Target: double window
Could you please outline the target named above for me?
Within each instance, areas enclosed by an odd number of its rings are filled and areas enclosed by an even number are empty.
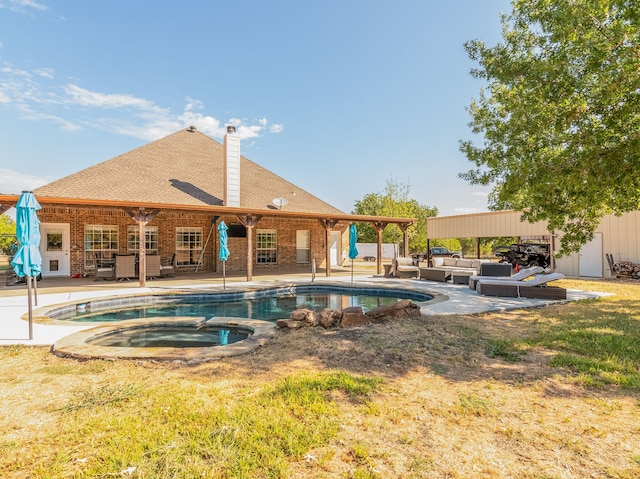
[[[118,252],[118,225],[85,225],[84,230],[85,265],[89,265],[113,259]]]
[[[277,233],[275,229],[264,229],[256,231],[256,264],[277,264]]]
[[[179,266],[194,266],[199,263],[203,247],[203,229],[200,227],[178,227],[176,230],[176,264]]]
[[[145,249],[146,253],[151,255],[158,254],[158,226],[145,226]],[[137,253],[139,250],[139,227],[136,225],[129,225],[127,228],[127,252],[131,254]]]

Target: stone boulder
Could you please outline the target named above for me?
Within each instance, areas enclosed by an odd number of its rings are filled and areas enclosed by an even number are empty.
[[[356,312],[351,312],[345,313],[343,310],[343,314],[341,324],[342,327],[353,327],[365,325],[371,323],[371,318],[361,312],[360,313]]]
[[[291,319],[278,319],[276,325],[277,328],[282,329],[299,329],[310,325],[304,321],[295,320]]]
[[[343,309],[342,312],[345,313],[352,313],[363,314],[363,310],[361,306],[351,306],[353,307],[348,307]]]
[[[342,311],[335,311],[327,308],[318,314],[316,319],[317,323],[316,324],[326,329],[337,327],[341,323],[343,314]]]
[[[381,322],[385,320],[397,318],[414,318],[420,316],[420,310],[419,306],[408,299],[405,299],[397,302],[391,305],[380,306],[367,312],[366,315],[370,317],[372,322]]]
[[[290,313],[289,319],[297,321],[301,321],[305,322],[309,325],[316,325],[317,320],[315,311],[308,309],[296,309]]]

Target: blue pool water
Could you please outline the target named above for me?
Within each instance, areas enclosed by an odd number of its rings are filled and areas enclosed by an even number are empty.
[[[298,288],[293,289],[261,292],[254,297],[247,297],[247,294],[197,294],[152,296],[143,301],[134,298],[127,301],[99,301],[78,305],[72,309],[67,309],[54,315],[56,319],[87,322],[104,322],[151,317],[186,316],[193,317],[238,317],[271,321],[288,317],[293,310],[305,308],[319,312],[326,308],[340,310],[349,307],[361,306],[364,312],[383,305],[390,305],[402,299],[411,299],[417,301],[426,301],[433,298],[427,294],[398,290],[348,290],[344,288],[336,291],[326,288],[310,287]]]
[[[87,342],[93,345],[99,346],[122,347],[134,347],[138,348],[155,347],[190,348],[220,346],[231,344],[246,339],[250,336],[250,331],[239,328],[225,328],[214,326],[208,326],[200,328],[159,325],[152,328],[132,328],[121,330],[117,330],[110,334],[102,335]]]

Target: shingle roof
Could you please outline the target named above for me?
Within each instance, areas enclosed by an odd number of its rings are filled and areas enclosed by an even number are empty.
[[[223,205],[224,183],[224,145],[198,131],[185,129],[138,148],[33,190],[36,196],[90,200],[128,201],[200,206],[207,205]],[[281,209],[288,211],[339,214],[343,212],[242,156],[240,170],[240,208],[271,210],[275,208],[272,202],[274,198],[285,197],[289,203]]]

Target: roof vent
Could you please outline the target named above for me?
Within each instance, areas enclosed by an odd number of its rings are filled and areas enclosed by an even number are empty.
[[[188,127],[187,131],[192,133],[196,131],[196,127],[192,125]]]

